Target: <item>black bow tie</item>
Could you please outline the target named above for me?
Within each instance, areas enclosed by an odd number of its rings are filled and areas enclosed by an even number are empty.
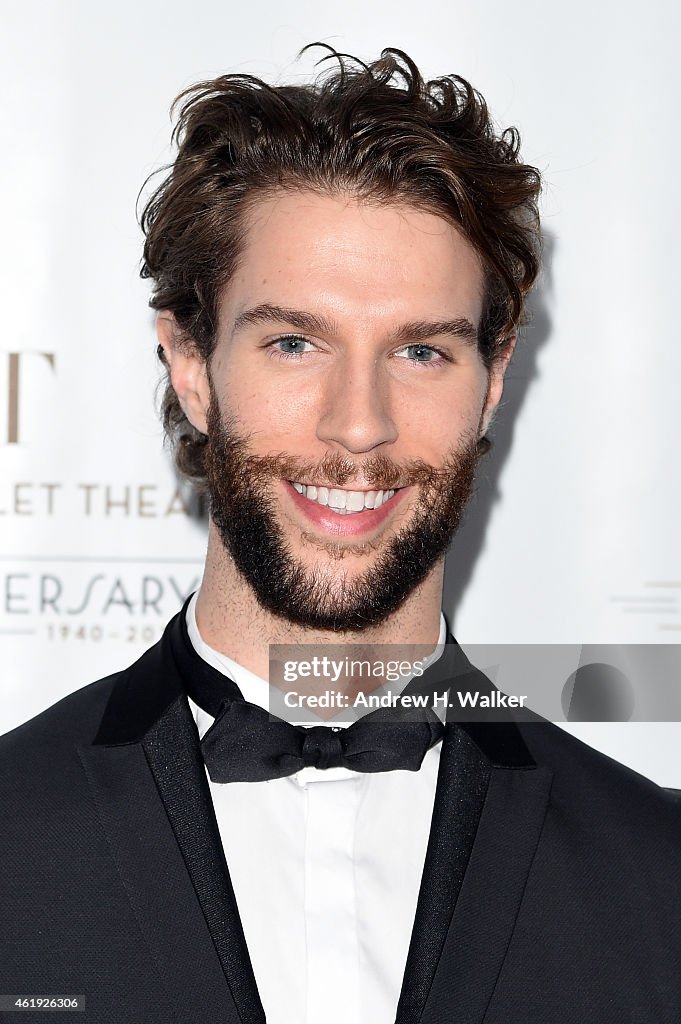
[[[414,720],[415,709],[399,707],[380,709],[364,716],[352,725],[338,729],[331,726],[295,726],[244,700],[238,687],[231,679],[208,664],[195,650],[189,637],[186,622],[188,599],[169,633],[169,643],[187,695],[201,708],[216,719],[201,741],[201,750],[212,781],[256,781],[288,776],[307,766],[322,768],[341,766],[360,772],[418,770],[428,749],[443,737],[445,727],[429,706],[418,708],[419,720]],[[470,670],[467,659],[450,634],[442,657],[405,688],[404,694],[429,696],[447,689],[455,678]]]
[[[442,738],[445,727],[429,708],[423,709],[424,721],[410,721],[414,713],[398,708],[372,712],[348,727],[315,726],[311,727],[296,726],[270,715],[264,708],[234,697],[223,702],[222,710],[201,741],[201,749],[211,780],[216,783],[261,781],[289,776],[305,767],[321,769],[344,767],[362,773],[401,770],[418,771],[428,749]]]

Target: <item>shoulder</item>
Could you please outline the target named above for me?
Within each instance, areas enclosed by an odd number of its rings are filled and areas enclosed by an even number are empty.
[[[131,709],[131,717],[144,708],[145,694],[154,690],[154,683],[164,678],[159,642],[147,651],[132,665],[76,690],[28,721],[0,737],[0,801],[6,820],[12,822],[12,831],[23,836],[26,829],[32,829],[25,843],[40,843],[50,831],[69,822],[76,827],[90,800],[82,758],[82,748],[103,742],[101,734],[103,721],[117,721],[117,709]]]
[[[0,737],[0,776],[8,781],[15,771],[25,775],[46,767],[54,770],[63,762],[64,756],[74,750],[76,745],[93,741],[112,691],[116,685],[125,675],[125,670],[100,679],[73,692],[31,719]]]
[[[142,655],[134,664],[76,690],[24,723],[0,737],[0,776],[15,765],[25,774],[49,762],[53,765],[59,764],[64,756],[70,756],[78,745],[93,743],[98,733],[102,720],[114,694],[124,701],[132,684],[136,690],[143,686],[145,679],[158,674],[158,651],[161,644],[157,644]]]
[[[0,798],[6,830],[0,841],[0,862],[18,864],[22,858],[40,858],[40,850],[49,849],[59,836],[81,832],[93,812],[78,747],[92,743],[111,693],[117,681],[124,673],[117,673],[78,689],[30,720],[0,737]]]
[[[53,737],[57,739],[87,742],[89,732],[94,728],[93,737],[112,690],[116,684],[126,673],[126,669],[86,685],[74,691],[21,725],[0,736],[0,756],[7,754],[34,741],[43,742]]]
[[[163,645],[161,640],[141,655],[137,661],[121,670],[78,689],[21,725],[0,737],[0,765],[6,765],[18,757],[24,766],[32,756],[44,755],[47,750],[54,757],[59,749],[71,749],[76,745],[93,743],[98,735],[103,719],[114,703],[117,708],[130,708],[137,713],[144,704],[145,693],[154,692],[154,686],[159,687],[168,677],[167,665],[163,659]]]
[[[163,643],[159,641],[130,666],[76,690],[28,721],[0,737],[0,804],[21,806],[21,801],[36,801],[45,806],[49,798],[46,794],[57,794],[65,800],[81,774],[80,747],[96,744],[123,744],[139,741],[154,718],[177,693],[168,683],[172,677],[163,655]]]
[[[572,845],[584,842],[593,850],[601,844],[610,847],[614,843],[629,855],[634,850],[657,861],[665,855],[681,865],[681,793],[661,786],[593,748],[549,721],[517,723],[527,746],[538,765],[550,768],[553,776],[550,800],[550,826]]]

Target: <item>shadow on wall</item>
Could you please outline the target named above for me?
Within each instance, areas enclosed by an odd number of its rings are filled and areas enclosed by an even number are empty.
[[[515,423],[532,383],[538,378],[537,361],[539,352],[550,338],[552,323],[549,311],[552,297],[552,268],[556,245],[555,236],[545,230],[542,235],[543,244],[542,271],[528,301],[529,323],[522,331],[513,357],[506,375],[504,394],[491,431],[493,449],[481,460],[476,480],[476,490],[464,520],[447,555],[443,607],[453,631],[455,615],[470,580],[476,562],[484,546],[486,531],[493,507],[501,498],[499,480],[512,448]]]

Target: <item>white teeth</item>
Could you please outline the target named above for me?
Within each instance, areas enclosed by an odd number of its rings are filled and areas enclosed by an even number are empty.
[[[338,509],[342,509],[346,508],[347,494],[344,490],[334,488],[329,490],[328,502],[329,506]]]
[[[350,512],[359,512],[363,510],[365,506],[364,493],[357,491],[352,491],[347,494],[346,505],[346,509]]]
[[[295,489],[307,499],[329,507],[339,514],[357,514],[366,509],[377,509],[394,496],[396,490],[362,491],[345,490],[338,488],[319,487],[292,482]]]

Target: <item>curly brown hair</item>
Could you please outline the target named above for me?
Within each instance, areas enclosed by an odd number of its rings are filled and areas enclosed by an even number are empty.
[[[453,74],[426,82],[412,58],[398,48],[383,49],[380,59],[368,64],[327,47],[337,64],[308,84],[274,86],[249,75],[229,74],[193,86],[179,94],[172,107],[180,110],[172,136],[179,152],[166,177],[147,202],[140,220],[146,237],[141,275],[153,281],[151,308],[173,312],[183,340],[208,361],[215,345],[220,293],[233,274],[243,246],[247,213],[258,199],[284,188],[348,193],[362,200],[409,203],[454,221],[481,257],[485,273],[486,293],[478,340],[480,354],[487,368],[503,351],[510,335],[523,320],[525,298],[538,273],[540,242],[537,202],[540,189],[540,172],[520,161],[517,129],[496,130],[483,97],[465,80]],[[173,447],[177,469],[200,488],[205,482],[204,455],[206,438],[188,422],[168,379],[162,405],[163,426]],[[490,447],[485,437],[480,449]]]

